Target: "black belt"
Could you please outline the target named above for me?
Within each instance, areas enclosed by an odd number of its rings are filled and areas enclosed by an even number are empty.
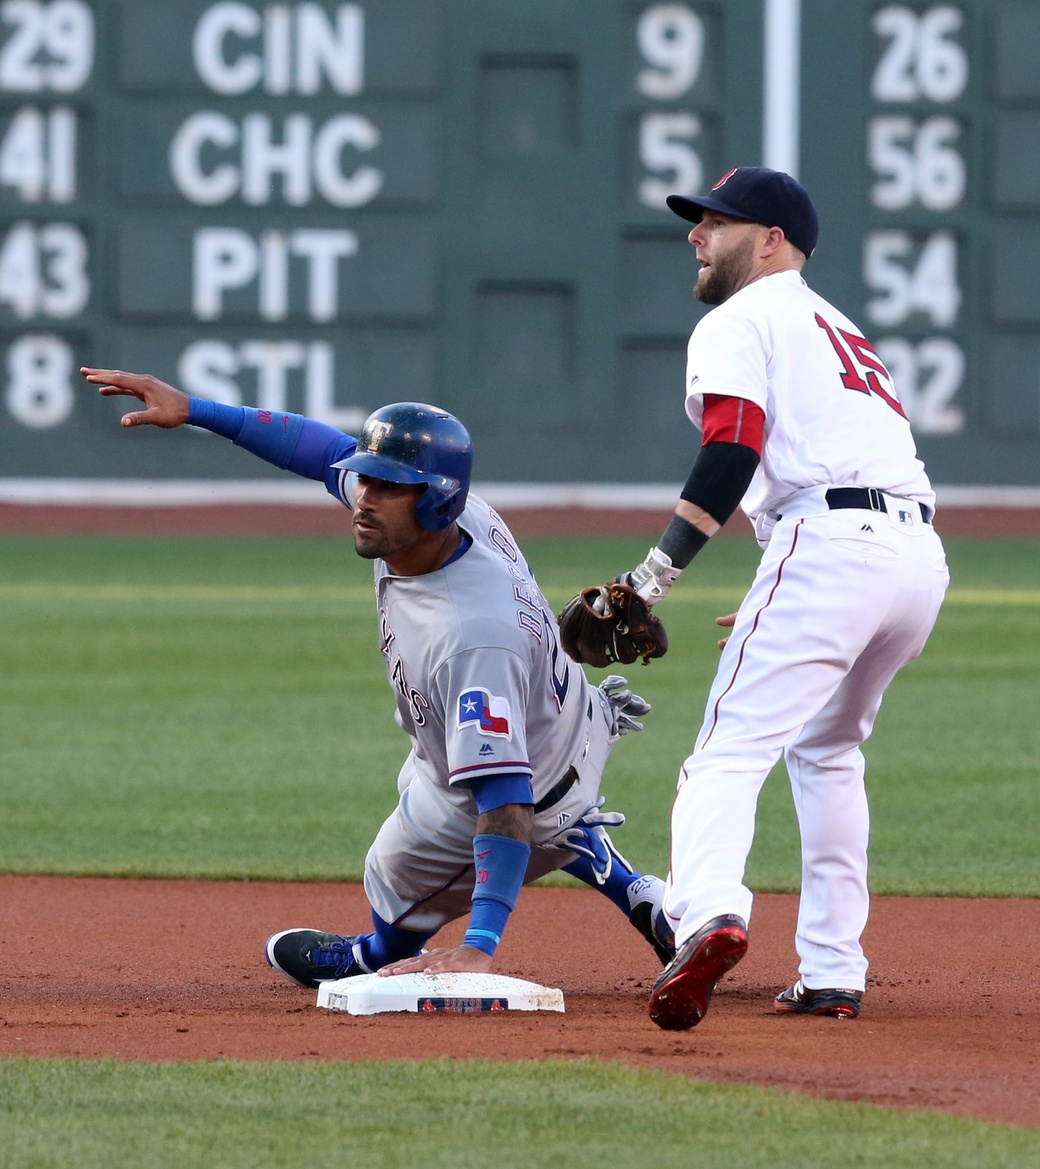
[[[538,814],[548,809],[561,800],[570,790],[578,780],[578,773],[572,764],[563,776],[534,806],[534,812]]]
[[[844,487],[836,487],[826,490],[825,498],[829,508],[833,510],[846,509],[860,509],[887,513],[888,509],[882,492],[874,488]],[[934,514],[933,509],[922,504],[918,504],[923,522],[930,524]]]

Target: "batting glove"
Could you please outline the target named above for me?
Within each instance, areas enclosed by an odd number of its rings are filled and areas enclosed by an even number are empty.
[[[631,731],[637,732],[643,730],[643,723],[638,720],[650,712],[652,708],[641,696],[632,693],[627,687],[627,680],[622,676],[610,675],[599,684],[599,688],[607,699],[612,715],[611,735],[620,737]]]
[[[605,802],[605,796],[600,798],[580,817],[550,841],[548,846],[578,854],[590,860],[597,883],[604,884],[610,876],[615,859],[631,871],[631,865],[616,849],[607,831],[606,827],[619,827],[625,823],[625,815],[616,812],[606,813],[598,811]]]
[[[618,578],[619,582],[627,584],[651,607],[665,597],[681,573],[681,569],[674,568],[670,557],[655,546],[650,549],[644,562],[630,572]]]

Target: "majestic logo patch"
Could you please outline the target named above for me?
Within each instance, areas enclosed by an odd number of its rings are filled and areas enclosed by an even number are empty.
[[[458,719],[459,729],[474,723],[481,734],[508,738],[510,734],[510,709],[508,700],[494,695],[482,689],[473,689],[463,693],[459,698]]]
[[[485,743],[481,745],[478,754],[481,757],[487,757],[495,755],[495,751],[490,744]]]

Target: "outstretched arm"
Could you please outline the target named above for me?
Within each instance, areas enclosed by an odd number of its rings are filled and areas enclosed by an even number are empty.
[[[180,391],[149,374],[135,374],[121,371],[83,367],[80,371],[88,382],[99,386],[99,394],[103,396],[122,396],[135,397],[145,405],[145,409],[126,413],[121,420],[121,426],[154,425],[171,429],[188,422],[190,398]]]
[[[144,403],[146,409],[128,412],[120,421],[123,426],[155,425],[169,429],[187,423],[221,435],[266,461],[300,476],[324,482],[329,493],[342,500],[338,472],[332,469],[332,464],[352,454],[356,446],[355,440],[332,426],[297,414],[228,406],[205,399],[190,397],[152,375],[83,367],[81,372],[87,381],[98,386],[100,395],[133,397]]]

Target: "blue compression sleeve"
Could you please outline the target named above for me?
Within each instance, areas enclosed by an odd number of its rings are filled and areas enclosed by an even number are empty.
[[[226,438],[234,440],[242,427],[245,411],[243,407],[234,407],[204,399],[192,397],[189,401],[189,424],[209,430]]]
[[[511,912],[510,908],[499,902],[486,899],[474,899],[470,922],[463,939],[463,944],[493,956],[501,939],[506,923]]]
[[[283,469],[287,468],[295,451],[305,420],[302,416],[241,407],[234,407],[193,397],[189,403],[189,423],[215,432],[229,438],[236,444]]]
[[[357,445],[354,439],[333,427],[300,415],[230,406],[205,399],[191,398],[189,402],[189,423],[229,438],[237,445],[280,468],[307,478],[328,482],[330,464],[349,456]]]
[[[331,464],[353,454],[357,444],[355,439],[326,424],[305,418],[295,449],[287,468],[291,473],[318,480],[327,478]]]
[[[482,814],[508,804],[534,804],[533,791],[530,776],[525,774],[507,774],[503,775],[477,777],[470,781],[470,786],[477,804],[478,811]]]
[[[508,916],[514,907],[523,884],[531,854],[531,847],[526,842],[493,834],[482,834],[475,837],[473,844],[476,869],[476,875],[470,924],[463,938],[463,944],[493,955],[501,938]]]

